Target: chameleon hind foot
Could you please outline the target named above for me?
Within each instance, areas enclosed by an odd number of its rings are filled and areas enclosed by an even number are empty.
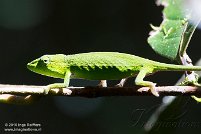
[[[150,90],[153,95],[157,97],[159,97],[159,93],[155,90],[156,83],[152,83],[151,87],[150,85]]]
[[[155,90],[155,87],[156,83],[152,83],[152,85],[147,86],[151,89],[149,89],[154,96],[159,97],[159,93]],[[137,90],[139,92],[143,92],[144,90],[141,88]],[[146,89],[145,91],[147,91]]]
[[[155,96],[159,97],[159,95],[157,91],[155,89],[155,85],[157,84],[149,81],[145,81],[143,80],[146,75],[152,73],[153,72],[153,68],[145,67],[143,67],[138,74],[135,80],[135,84],[141,86],[149,87],[152,94]]]
[[[105,80],[101,80],[99,84],[98,83],[98,87],[107,87],[107,81]]]
[[[147,84],[149,83],[151,85],[145,85],[150,88],[151,89],[149,89],[154,96],[159,97],[159,93],[155,90],[155,87],[156,83],[149,82],[145,84]],[[141,88],[137,90],[140,92],[143,92],[143,89]],[[147,82],[147,81],[146,80],[146,82]]]

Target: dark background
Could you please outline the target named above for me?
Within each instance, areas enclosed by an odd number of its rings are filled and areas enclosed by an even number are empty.
[[[5,84],[47,85],[61,80],[50,78],[33,73],[26,69],[26,63],[45,54],[54,54],[58,53],[69,54],[96,51],[115,51],[128,53],[163,62],[170,62],[170,61],[154,53],[147,43],[148,34],[151,29],[149,24],[159,25],[162,20],[162,7],[157,7],[154,1],[143,0],[139,1],[129,0],[28,0],[0,0],[0,7],[0,83]],[[42,125],[42,133],[50,133],[87,134],[91,133],[96,134],[123,134],[144,133],[142,125],[161,102],[161,97],[108,97],[93,99],[82,98],[52,97],[43,97],[40,101],[30,105],[16,105],[0,104],[0,125],[1,133],[4,133],[5,123],[38,123]],[[184,102],[181,103],[182,107],[182,113],[186,113],[180,119],[181,122],[196,122],[200,123],[198,127],[192,126],[187,127],[181,126],[166,126],[161,129],[174,130],[170,133],[195,133],[201,131],[201,104],[197,104],[194,100],[184,97]],[[173,85],[180,77],[182,73],[161,72],[147,78],[148,79],[158,83],[158,85]],[[201,35],[198,29],[194,35],[189,48],[188,53],[194,62],[200,58],[200,49]],[[76,80],[72,80],[70,84],[76,86],[96,85],[98,81]],[[127,84],[131,87],[134,82],[134,79],[130,79]],[[119,81],[108,82],[111,86]],[[141,114],[140,109],[145,113]],[[135,125],[136,121],[139,124]]]

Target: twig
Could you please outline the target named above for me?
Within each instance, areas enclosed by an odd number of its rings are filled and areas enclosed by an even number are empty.
[[[7,94],[23,96],[32,95],[47,96],[45,95],[52,96],[63,96],[76,97],[74,96],[86,97],[91,98],[109,96],[152,96],[151,92],[149,92],[149,88],[147,87],[141,87],[141,88],[137,86],[131,87],[71,87],[60,89],[54,89],[49,92],[49,94],[45,94],[44,89],[45,86],[39,86],[19,85],[0,85],[0,94]],[[193,86],[160,86],[162,87],[158,87],[154,88],[159,92],[160,96],[177,96],[181,95],[190,96],[192,95],[201,96],[201,88]]]
[[[38,101],[41,97],[46,96],[60,96],[75,97],[77,96],[82,97],[93,98],[97,97],[116,96],[152,96],[152,93],[150,92],[148,87],[141,87],[141,88],[137,86],[131,87],[71,87],[60,89],[53,89],[47,94],[45,94],[44,86],[19,85],[8,85],[0,84],[0,102],[4,103],[13,104],[30,104]],[[201,96],[201,88],[192,86],[164,86],[162,87],[156,87],[156,91],[158,91],[161,97],[162,96],[176,96],[183,95],[188,96],[192,95]]]

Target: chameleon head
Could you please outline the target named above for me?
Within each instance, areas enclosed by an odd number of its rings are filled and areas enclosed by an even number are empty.
[[[58,78],[63,78],[65,77],[65,73],[67,68],[66,62],[65,61],[66,55],[61,54],[58,54],[54,55],[45,55],[39,58],[34,60],[27,64],[27,68],[32,71],[36,73],[40,73],[39,74],[48,76]]]

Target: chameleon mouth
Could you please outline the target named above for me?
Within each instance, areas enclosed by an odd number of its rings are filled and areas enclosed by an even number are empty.
[[[33,71],[34,67],[35,69],[37,65],[39,60],[37,59],[27,64],[27,68],[32,71]]]

